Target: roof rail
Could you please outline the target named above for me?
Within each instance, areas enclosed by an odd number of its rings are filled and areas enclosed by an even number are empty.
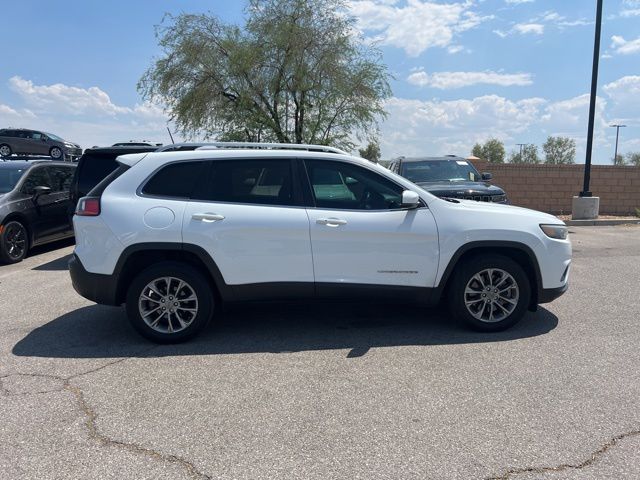
[[[190,150],[239,149],[269,149],[292,150],[302,150],[341,154],[348,155],[348,153],[340,149],[333,147],[321,145],[306,144],[273,143],[255,142],[213,142],[209,143],[180,143],[167,145],[156,150],[158,152],[181,150]]]

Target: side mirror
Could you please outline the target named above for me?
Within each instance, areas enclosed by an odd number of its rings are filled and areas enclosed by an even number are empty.
[[[33,190],[34,199],[35,199],[43,195],[47,195],[47,194],[51,193],[51,188],[46,186],[35,186]]]
[[[492,180],[493,177],[491,173],[483,172],[481,176],[482,180],[488,181]]]
[[[406,190],[402,192],[402,207],[407,208],[417,208],[420,202],[420,198],[418,194],[413,191]]]

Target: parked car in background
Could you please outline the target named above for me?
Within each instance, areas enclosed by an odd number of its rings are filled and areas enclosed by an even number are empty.
[[[468,160],[452,155],[441,157],[420,157],[412,158],[400,157],[391,161],[388,168],[393,172],[398,174],[417,184],[434,195],[441,197],[455,198],[498,203],[507,203],[508,199],[504,190],[487,182],[492,179],[492,174],[486,173],[480,174]]]
[[[112,145],[114,147],[140,146],[157,147],[161,147],[163,144],[160,142],[153,142],[145,140],[138,141],[134,140],[129,140],[131,141],[123,142],[119,142]]]
[[[55,160],[59,160],[76,161],[82,154],[82,150],[79,145],[65,140],[53,134],[36,130],[7,128],[9,129],[0,129],[0,158],[9,158],[12,154],[25,155],[46,155]]]
[[[567,290],[571,257],[571,246],[566,225],[556,217],[536,211],[494,203],[438,198],[385,168],[327,146],[254,144],[239,148],[218,145],[192,151],[161,152],[119,156],[119,167],[79,201],[73,218],[77,244],[69,264],[73,286],[79,294],[100,304],[125,305],[130,322],[142,335],[156,342],[179,342],[193,336],[207,324],[218,302],[292,298],[378,298],[434,304],[445,298],[456,318],[481,331],[508,329],[538,304],[552,301]]]
[[[7,263],[15,263],[21,261],[27,254],[31,247],[73,236],[73,229],[67,213],[70,204],[69,190],[76,165],[65,162],[39,161],[15,161],[0,161],[0,261]]]
[[[154,146],[117,146],[115,147],[101,147],[86,149],[84,153],[78,162],[78,166],[75,172],[70,189],[71,193],[71,207],[68,215],[72,216],[78,199],[86,195],[103,179],[108,176],[111,172],[117,168],[116,158],[120,155],[135,153],[146,153],[154,151],[158,148]]]

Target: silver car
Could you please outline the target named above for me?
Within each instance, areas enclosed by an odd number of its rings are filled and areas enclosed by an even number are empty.
[[[7,158],[13,154],[32,155],[44,155],[52,157],[55,160],[60,160],[75,161],[81,156],[82,150],[79,145],[67,141],[53,134],[36,130],[7,128],[9,129],[0,129],[0,158]]]

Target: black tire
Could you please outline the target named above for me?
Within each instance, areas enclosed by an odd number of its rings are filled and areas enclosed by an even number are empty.
[[[487,332],[491,332],[504,330],[514,325],[522,319],[528,308],[531,296],[531,287],[529,279],[522,267],[515,261],[507,257],[499,255],[486,255],[473,257],[457,267],[450,285],[448,298],[450,310],[454,317],[476,330]],[[499,294],[494,290],[506,289],[515,283],[516,288],[511,288]],[[495,270],[492,274],[494,280],[489,280],[488,271]],[[504,278],[506,283],[500,285],[498,278]],[[500,271],[508,273],[511,279],[503,275]],[[485,288],[492,286],[489,292],[485,293]],[[467,309],[466,301],[473,302]],[[465,293],[468,284],[470,288],[469,293]],[[475,310],[475,317],[471,310]],[[490,317],[493,321],[483,317]],[[493,318],[494,314],[498,319]],[[511,309],[514,304],[515,308]]]
[[[26,227],[18,221],[10,221],[0,227],[0,261],[9,264],[17,263],[23,260],[27,255],[29,248],[29,236]]]
[[[177,262],[162,262],[147,269],[134,278],[128,289],[126,301],[126,309],[129,320],[138,333],[153,342],[166,344],[183,342],[193,337],[206,326],[212,315],[215,302],[213,288],[204,276],[191,266]],[[168,312],[163,313],[155,328],[148,324],[143,317],[141,310],[145,309],[150,312],[157,305],[165,310],[170,308],[162,305],[170,305],[169,299],[176,304],[180,303],[172,315]],[[162,282],[155,285],[157,292],[148,291],[146,287],[154,280],[163,280],[167,276],[187,284],[181,291],[174,291],[177,287],[176,281],[169,281],[169,288],[162,289]],[[184,299],[191,289],[197,301],[179,300],[182,294]],[[148,320],[151,324],[158,318],[153,314],[149,314]],[[149,300],[140,299],[145,291],[150,294]],[[184,320],[188,325],[184,328],[180,327],[179,320]],[[186,308],[197,309],[193,317]],[[175,325],[173,333],[169,331],[169,325]],[[177,309],[182,311],[178,317]],[[169,295],[176,295],[175,299]]]
[[[54,159],[55,160],[59,160],[64,158],[64,151],[59,147],[54,146],[53,148],[52,146],[49,152],[50,157]],[[59,152],[59,154],[55,155],[53,154],[56,153]]]
[[[7,158],[11,156],[13,152],[11,148],[8,144],[0,144],[0,158]],[[6,152],[3,155],[2,151]]]

